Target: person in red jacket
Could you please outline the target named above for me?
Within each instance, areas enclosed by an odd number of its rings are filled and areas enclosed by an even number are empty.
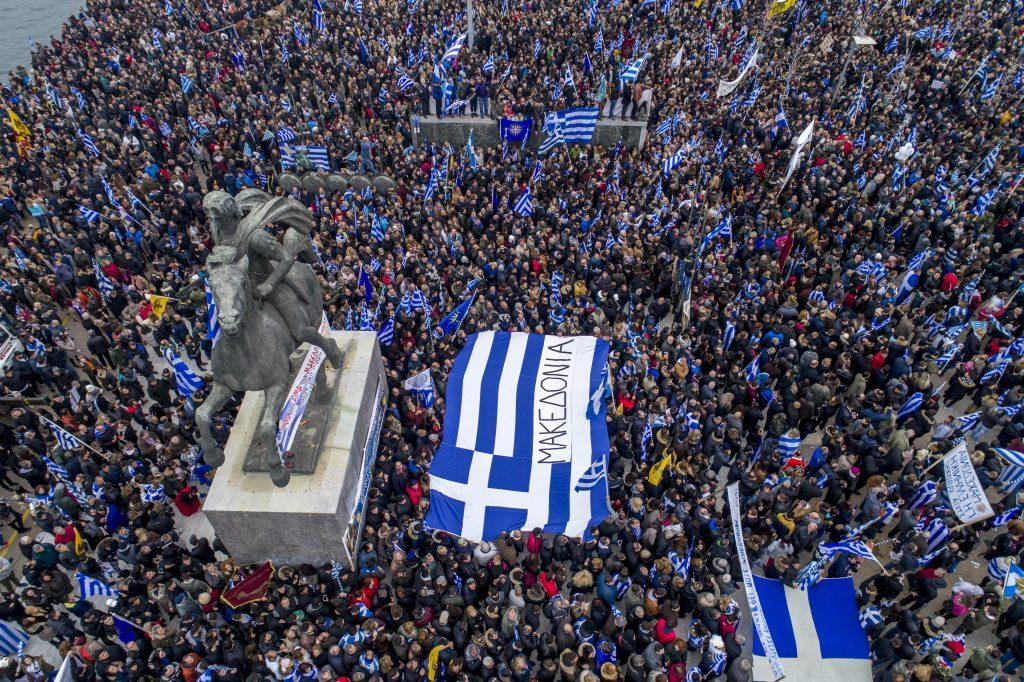
[[[526,543],[526,548],[529,554],[536,556],[539,555],[542,545],[542,530],[539,528],[534,528],[528,536]]]
[[[664,618],[660,618],[657,622],[655,632],[655,639],[664,646],[676,640],[677,636],[676,633],[669,628]]]

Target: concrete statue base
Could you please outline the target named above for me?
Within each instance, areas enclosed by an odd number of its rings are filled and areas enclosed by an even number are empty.
[[[372,332],[331,331],[326,335],[336,340],[345,356],[342,372],[327,368],[326,385],[332,389],[325,408],[314,417],[325,420],[314,472],[307,475],[293,469],[289,485],[277,488],[266,473],[250,470],[244,463],[263,408],[263,392],[247,392],[224,450],[225,463],[218,468],[203,509],[218,537],[238,562],[252,563],[270,560],[279,565],[320,564],[330,560],[349,562],[362,535],[362,506],[372,474],[388,390],[376,335]],[[349,527],[355,510],[356,523]],[[297,352],[305,354],[306,345]]]

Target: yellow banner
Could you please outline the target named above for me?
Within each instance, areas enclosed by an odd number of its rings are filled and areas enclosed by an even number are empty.
[[[150,294],[147,296],[152,306],[153,314],[157,317],[162,317],[170,300],[169,297]]]
[[[7,107],[7,111],[9,118],[9,124],[17,135],[28,138],[30,135],[30,130],[21,120],[13,110]]]
[[[665,471],[671,464],[673,457],[672,455],[668,455],[658,462],[650,469],[647,478],[652,485],[659,486]]]
[[[768,13],[768,17],[774,17],[784,13],[793,8],[796,3],[796,0],[777,0],[769,6]]]

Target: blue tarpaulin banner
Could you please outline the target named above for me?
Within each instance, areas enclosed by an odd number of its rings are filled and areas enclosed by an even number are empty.
[[[506,141],[520,143],[526,140],[531,133],[532,125],[532,118],[525,118],[521,120],[502,118],[500,121],[500,135],[501,139]]]

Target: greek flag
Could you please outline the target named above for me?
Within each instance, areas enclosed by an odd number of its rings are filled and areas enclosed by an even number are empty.
[[[324,15],[322,11],[313,11],[313,24],[316,30],[322,32],[326,32],[326,23],[324,19]]]
[[[458,110],[462,109],[469,104],[469,100],[455,100],[445,107],[443,111],[444,114],[449,114]]]
[[[887,77],[891,77],[896,74],[904,70],[907,64],[907,58],[904,54],[899,60],[894,67],[890,69],[887,73]]]
[[[119,596],[116,590],[99,580],[85,575],[76,571],[76,577],[79,585],[80,597],[84,599],[96,596],[104,596],[117,597]]]
[[[871,661],[868,637],[861,626],[852,577],[815,580],[804,590],[787,587],[780,581],[755,576],[753,580],[760,608],[767,626],[769,643],[763,642],[756,630],[753,639],[753,680],[777,679],[778,675],[773,673],[766,651],[773,649],[788,679],[821,682],[847,682],[871,679]]]
[[[745,376],[748,382],[753,383],[757,382],[757,376],[760,370],[759,367],[760,355],[756,355],[745,369]]]
[[[0,654],[7,656],[11,656],[22,652],[30,639],[30,635],[19,627],[11,624],[5,621],[0,621]]]
[[[620,81],[624,83],[630,83],[635,82],[642,68],[647,57],[646,54],[627,64],[620,73]]]
[[[51,102],[57,109],[62,110],[64,109],[64,104],[59,92],[51,85],[48,82],[45,89],[47,95]]]
[[[996,187],[979,196],[970,212],[972,216],[979,217],[985,214],[989,206],[999,192],[999,187]]]
[[[437,189],[439,184],[437,168],[435,166],[431,171],[429,178],[428,183],[424,192],[424,202],[430,200]]]
[[[208,281],[204,280],[205,297],[207,308],[207,331],[206,338],[211,340],[215,345],[219,338],[221,333],[218,316],[216,303],[209,285]]]
[[[1006,358],[996,363],[992,368],[987,370],[980,378],[980,382],[986,383],[994,379],[998,381],[1001,377],[1010,363],[1010,359]]]
[[[934,501],[938,497],[937,485],[935,481],[929,480],[922,483],[914,494],[907,503],[907,508],[911,510],[923,507]]]
[[[393,342],[394,334],[394,318],[392,317],[382,325],[377,334],[379,342],[383,345],[388,346]]]
[[[190,399],[193,394],[204,387],[202,379],[192,371],[184,361],[176,354],[172,348],[168,346],[163,350],[163,355],[170,365],[174,373],[179,394],[186,398]]]
[[[97,285],[99,290],[104,297],[108,297],[113,294],[115,287],[114,283],[100,268],[97,263],[94,263],[94,270],[97,280]]]
[[[952,346],[942,355],[936,360],[939,370],[944,371],[946,367],[956,356],[963,348],[963,344],[956,344]]]
[[[974,427],[978,422],[980,418],[980,411],[958,417],[955,421],[956,428],[963,431],[967,431]]]
[[[780,106],[776,115],[774,123],[769,132],[770,137],[773,141],[782,129],[788,127],[788,124],[785,113],[781,106]]]
[[[100,214],[93,210],[83,206],[79,205],[78,210],[79,215],[89,224],[90,224],[100,218]]]
[[[436,391],[432,376],[429,368],[407,379],[403,384],[404,388],[414,395],[418,403],[427,409],[436,403]]]
[[[78,137],[88,151],[90,151],[95,157],[100,157],[101,155],[97,147],[91,137],[83,130],[79,128],[78,133]]]
[[[919,410],[923,403],[923,392],[916,392],[908,398],[904,404],[899,410],[897,416],[897,420],[905,418],[913,414]]]
[[[968,179],[968,187],[973,188],[992,171],[997,161],[1000,150],[1000,146],[997,145],[984,157],[975,172],[971,173]]]
[[[927,537],[927,553],[933,552],[942,546],[950,534],[950,530],[940,518],[933,518],[926,522],[922,521],[915,526],[915,530]]]
[[[600,475],[609,452],[604,401],[593,414],[591,395],[603,388],[609,344],[593,337],[565,337],[490,331],[471,335],[454,364],[447,386],[447,406],[442,443],[430,466],[430,508],[424,524],[477,542],[492,540],[505,531],[540,527],[546,532],[578,537],[609,515],[607,478]]]
[[[289,126],[282,126],[277,130],[276,135],[279,143],[285,143],[293,141],[297,139],[295,132]]]
[[[165,495],[163,486],[159,484],[143,484],[141,487],[141,497],[144,502],[151,503],[163,502],[165,499]]]
[[[59,445],[64,450],[74,450],[82,447],[82,442],[73,435],[55,423],[44,417],[40,417],[41,421],[51,430]]]
[[[443,55],[440,62],[441,68],[447,71],[451,65],[457,58],[466,41],[468,34],[466,33],[461,33]]]
[[[1015,493],[1024,486],[1024,466],[1010,465],[1005,466],[997,480],[1000,490],[1005,494],[1010,494]]]
[[[735,325],[731,322],[727,322],[725,328],[723,338],[723,350],[727,351],[731,345],[735,337],[736,331]]]
[[[529,217],[533,214],[532,196],[530,188],[527,186],[525,190],[514,206],[514,212],[520,216]]]
[[[545,120],[544,128],[549,132],[557,129],[566,144],[587,144],[591,143],[596,126],[599,110],[595,107],[575,108],[558,111],[548,114]]]
[[[488,56],[488,58],[484,64],[482,68],[483,73],[488,74],[493,73],[495,69],[495,65],[493,56]]]
[[[1012,507],[994,518],[992,522],[993,527],[997,528],[1007,524],[1011,520],[1017,517],[1021,513],[1022,509],[1021,505]]]
[[[877,561],[870,547],[863,541],[859,540],[845,540],[834,544],[820,544],[819,549],[826,557],[839,552],[843,552],[867,559]]]
[[[663,161],[662,168],[663,174],[667,176],[676,168],[681,164],[685,157],[686,148],[681,148]]]
[[[194,81],[186,75],[180,75],[180,83],[183,94],[188,95],[195,85]]]
[[[404,92],[409,89],[415,87],[415,82],[404,73],[400,73],[398,78],[397,85],[400,92]]]
[[[789,458],[795,454],[801,442],[801,438],[797,436],[782,435],[778,440],[777,445],[777,451],[782,458]]]
[[[1002,75],[1001,73],[996,76],[991,83],[984,86],[980,98],[983,101],[993,98],[997,93],[1001,83]]]

